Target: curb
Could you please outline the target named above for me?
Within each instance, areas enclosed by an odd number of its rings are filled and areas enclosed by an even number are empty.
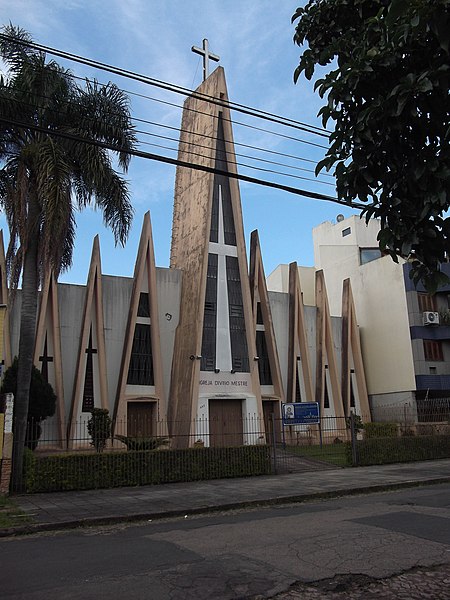
[[[90,517],[59,522],[39,523],[10,528],[0,529],[0,538],[10,537],[52,531],[61,531],[87,527],[110,525],[120,523],[130,523],[149,520],[157,520],[177,518],[189,515],[205,515],[218,512],[257,507],[277,506],[291,504],[298,504],[315,500],[322,500],[349,496],[369,494],[417,487],[450,483],[450,476],[424,480],[413,480],[395,483],[370,485],[352,488],[345,488],[328,491],[277,497],[265,499],[244,501],[199,507],[183,510],[179,509],[154,513],[150,512],[127,515],[114,515],[99,517]]]

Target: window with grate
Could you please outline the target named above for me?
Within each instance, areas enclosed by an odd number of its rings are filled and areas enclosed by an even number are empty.
[[[152,354],[151,331],[149,324],[136,323],[130,360],[127,380],[127,384],[135,385],[154,386],[154,381],[153,361]]]
[[[228,295],[229,305],[230,309],[229,313],[232,365],[233,370],[241,372],[249,372],[249,364],[245,325],[241,284],[239,270],[239,266],[237,257],[226,256],[226,264]]]
[[[259,357],[258,366],[260,382],[261,385],[272,385],[272,378],[269,358],[267,348],[265,333],[264,331],[256,331],[256,348],[257,356]]]
[[[141,292],[139,297],[139,301],[137,315],[139,317],[143,317],[150,318],[150,313],[149,294],[144,292]]]
[[[202,356],[200,369],[204,371],[213,371],[215,367],[216,355],[217,304],[217,284],[218,258],[218,254],[208,254],[208,263],[206,289],[204,312],[202,344],[201,356]]]
[[[425,360],[430,361],[444,361],[442,343],[443,342],[434,340],[423,340],[423,343]]]
[[[437,308],[436,307],[436,299],[434,295],[427,294],[423,293],[418,293],[418,298],[419,310],[422,312],[428,311],[432,312],[436,312]]]

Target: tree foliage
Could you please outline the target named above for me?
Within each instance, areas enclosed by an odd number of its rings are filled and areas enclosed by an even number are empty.
[[[72,74],[33,46],[30,34],[10,24],[0,29],[0,55],[9,70],[0,80],[0,206],[6,214],[10,236],[7,258],[10,285],[14,289],[22,275],[21,317],[18,364],[17,393],[15,401],[14,428],[13,476],[16,486],[20,487],[36,324],[38,290],[43,278],[52,271],[56,276],[71,265],[75,234],[75,213],[91,204],[102,211],[105,225],[111,228],[118,243],[125,243],[131,224],[133,212],[126,182],[114,166],[114,159],[122,171],[127,170],[136,139],[130,113],[128,97],[115,84],[100,85],[95,81],[86,81],[84,88],[77,84]],[[114,148],[113,153],[105,149],[102,144]]]
[[[56,407],[56,396],[52,386],[43,377],[40,371],[35,367],[33,367],[29,395],[29,405],[28,418],[36,423],[54,415]],[[11,393],[16,395],[18,366],[18,361],[16,356],[11,366],[6,371],[1,385],[0,393]]]
[[[315,89],[327,102],[319,111],[325,127],[330,120],[334,121],[334,130],[330,135],[330,146],[325,157],[317,166],[317,172],[323,169],[335,171],[338,197],[350,203],[357,198],[368,204],[361,213],[367,218],[380,217],[382,225],[379,238],[380,249],[389,253],[396,262],[400,256],[413,260],[411,275],[416,282],[422,280],[428,289],[433,290],[447,279],[439,269],[449,252],[450,218],[446,215],[450,204],[450,54],[450,0],[310,0],[305,7],[297,9],[292,20],[297,21],[294,41],[299,45],[305,45],[293,79],[297,81],[302,72],[309,81],[319,71],[324,74],[315,83]]]
[[[32,370],[29,394],[29,407],[27,420],[26,445],[32,449],[36,447],[41,432],[40,423],[47,418],[54,415],[56,408],[56,396],[52,386],[44,378],[39,370],[33,366]],[[11,366],[5,372],[1,386],[0,393],[12,393],[15,397],[17,390],[18,360],[16,356]]]

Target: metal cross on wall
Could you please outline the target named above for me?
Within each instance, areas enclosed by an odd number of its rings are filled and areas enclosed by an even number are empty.
[[[44,351],[42,356],[39,356],[39,361],[42,362],[42,366],[41,371],[42,376],[45,381],[48,382],[48,364],[49,362],[53,362],[53,357],[52,357],[48,355],[47,344],[47,334],[46,332],[44,347]]]
[[[220,57],[209,52],[209,45],[207,39],[203,39],[203,48],[199,48],[195,46],[192,46],[191,50],[195,53],[199,54],[203,56],[203,81],[205,81],[209,74],[209,60],[212,60],[216,62],[220,61]]]

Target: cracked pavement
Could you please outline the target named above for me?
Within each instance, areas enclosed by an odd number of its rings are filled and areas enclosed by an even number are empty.
[[[216,514],[142,523],[0,539],[2,558],[0,583],[3,599],[84,598],[118,598],[125,594],[153,600],[219,600],[276,598],[282,600],[329,598],[450,598],[450,484],[267,508],[229,511]]]

